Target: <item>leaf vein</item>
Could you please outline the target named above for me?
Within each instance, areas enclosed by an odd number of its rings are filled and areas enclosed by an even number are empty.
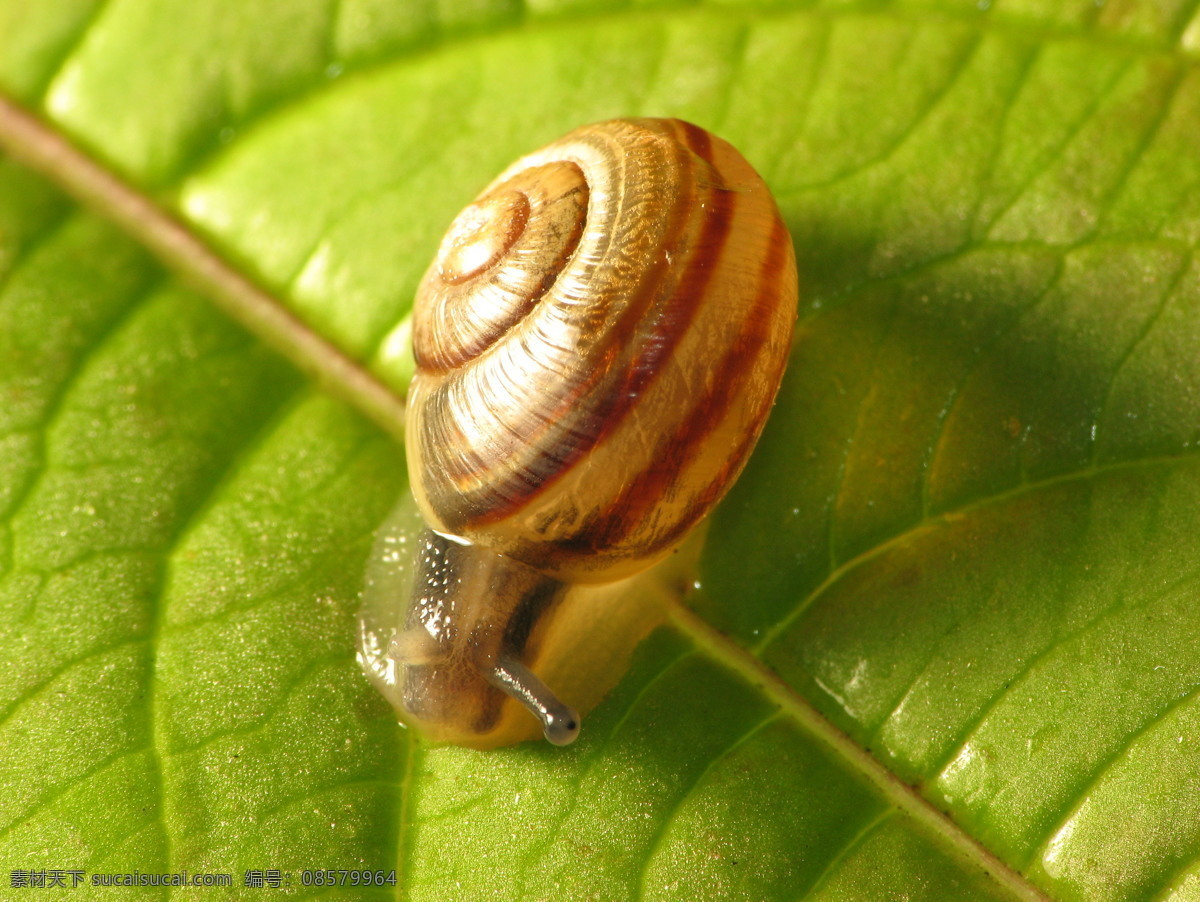
[[[975,208],[968,217],[972,224],[971,233],[977,235],[983,205],[985,198],[994,184],[998,165],[1005,145],[1004,137],[1021,94],[1028,84],[1030,77],[1036,66],[1040,62],[1044,48],[1042,44],[1037,44],[1027,54],[1008,89],[1001,115],[998,120],[994,131],[996,138],[992,141],[987,163],[982,172],[979,182],[979,190],[975,203]]]
[[[1200,460],[1200,450],[1186,453],[1145,458],[1129,461],[1116,461],[1023,483],[1010,489],[995,493],[921,520],[845,561],[802,599],[799,604],[776,624],[764,632],[763,638],[749,649],[757,657],[761,657],[764,651],[789,629],[813,601],[848,573],[878,557],[908,540],[970,513],[1021,498],[1026,495],[1067,483],[1101,477],[1125,470],[1193,464]]]
[[[809,81],[807,91],[804,96],[795,99],[799,108],[791,117],[796,124],[793,134],[797,136],[803,135],[809,123],[812,112],[814,98],[818,92],[825,70],[825,65],[831,45],[833,28],[830,20],[819,20],[822,27],[819,32],[819,41],[808,68],[810,73],[815,73],[815,77]],[[762,170],[765,178],[774,188],[777,198],[781,196],[779,189],[779,171],[791,147],[784,145],[777,150],[770,161]],[[793,137],[792,146],[798,140]]]
[[[108,344],[144,305],[165,280],[161,275],[142,286],[140,291],[132,296],[127,304],[102,325],[86,346],[80,348],[69,373],[48,398],[40,422],[33,432],[38,437],[37,462],[11,500],[8,513],[0,521],[10,528],[32,498],[48,473],[48,435],[56,427],[65,411],[66,402],[88,370],[90,362],[107,349]]]
[[[1185,68],[1177,65],[1166,87],[1166,92],[1154,116],[1142,133],[1135,148],[1130,152],[1128,159],[1122,167],[1118,178],[1101,199],[1101,206],[1106,208],[1106,213],[1110,213],[1121,193],[1137,170],[1142,159],[1153,144],[1170,115],[1185,79]],[[1105,221],[1105,214],[1098,217],[1092,229],[1097,232]]]
[[[854,424],[841,448],[841,454],[835,486],[831,494],[827,525],[828,565],[830,573],[838,568],[838,526],[842,497],[846,487],[846,477],[858,438],[863,433],[867,410],[871,405],[875,389],[883,383],[878,377],[880,366],[880,346],[884,340],[878,338],[872,350],[871,376],[868,381],[869,389],[859,402]],[[886,324],[879,330],[878,335],[887,335],[897,314],[898,301],[893,301],[889,307]]]
[[[962,753],[972,739],[986,723],[987,719],[1007,698],[1013,687],[1029,676],[1041,664],[1064,645],[1103,628],[1109,619],[1127,609],[1124,599],[1118,598],[1109,606],[1097,612],[1093,618],[1070,632],[1054,637],[1040,650],[1034,654],[1014,673],[1003,681],[992,696],[983,702],[977,715],[961,727],[961,741],[937,764],[932,769],[935,783]],[[1197,571],[1181,577],[1161,591],[1141,600],[1136,607],[1141,608],[1154,603],[1181,587],[1195,581]]]
[[[1110,98],[1117,85],[1133,68],[1135,62],[1131,61],[1124,66],[1117,67],[1104,85],[1096,93],[1085,107],[1081,109],[1078,116],[1051,149],[1046,152],[1045,161],[1031,168],[1029,175],[1020,184],[1015,187],[1009,199],[995,210],[985,228],[992,228],[1025,197],[1026,193],[1051,167],[1054,162],[1059,161],[1095,116],[1104,102]]]
[[[855,850],[861,847],[882,824],[894,816],[896,809],[884,806],[880,812],[866,822],[859,831],[846,842],[828,862],[814,881],[799,898],[800,902],[811,897],[821,889],[833,876],[842,862],[848,859]]]
[[[695,776],[683,793],[673,800],[669,812],[663,812],[657,821],[655,832],[642,855],[637,880],[637,890],[632,899],[638,902],[644,899],[647,889],[646,883],[654,858],[662,846],[671,826],[691,797],[697,792],[716,766],[727,759],[746,743],[751,741],[769,725],[780,719],[779,712],[773,711],[765,717],[753,724],[718,754],[713,756]]]
[[[681,666],[693,655],[694,651],[684,651],[670,661],[666,661],[661,669],[641,687],[617,719],[601,743],[593,748],[585,766],[578,768],[578,774],[572,781],[572,788],[568,795],[568,801],[553,827],[547,830],[546,838],[532,847],[526,858],[530,861],[537,861],[543,858],[545,853],[562,835],[566,825],[581,803],[584,785],[593,772],[597,763],[605,759],[605,753],[623,727],[633,715],[644,698],[675,669]],[[521,887],[521,895],[529,895],[528,881],[529,875],[527,871]]]
[[[60,663],[44,677],[17,696],[0,712],[0,726],[8,721],[16,711],[33,700],[69,671],[94,659],[111,652],[144,643],[148,640],[144,637],[134,637],[134,638],[89,649]]]
[[[227,729],[216,731],[205,736],[195,743],[170,749],[162,757],[174,758],[203,751],[224,740],[244,736],[254,735],[270,725],[286,706],[288,698],[293,695],[301,684],[323,667],[332,663],[346,663],[350,660],[345,652],[321,656],[310,660],[301,671],[291,675],[279,683],[279,698],[269,711],[251,722]],[[269,812],[265,811],[260,813],[264,815]]]
[[[1001,342],[1009,338],[1026,317],[1039,307],[1060,283],[1065,271],[1065,260],[1060,256],[1053,275],[1038,293],[1031,297],[1026,304],[1016,309],[1007,322],[995,330],[986,343],[975,349],[974,359],[951,389],[945,405],[939,413],[936,434],[932,442],[924,464],[921,485],[922,504],[921,509],[923,519],[929,519],[932,509],[932,483],[933,475],[941,459],[951,419],[957,408],[964,390],[982,366],[990,359],[990,355]]]
[[[1200,687],[1169,702],[1127,735],[1123,743],[1104,759],[1098,763],[1087,780],[1075,794],[1078,801],[1063,811],[1040,845],[1033,854],[1032,860],[1036,860],[1047,846],[1081,809],[1089,797],[1129,754],[1136,743],[1173,713],[1186,706],[1200,701]]]
[[[854,165],[827,178],[816,181],[805,183],[800,190],[807,192],[825,190],[848,181],[890,161],[941,108],[968,70],[983,41],[984,30],[978,30],[962,49],[960,58],[955,62],[955,68],[949,72],[937,89],[926,101],[917,115],[894,139],[871,156],[858,161]],[[913,41],[905,46],[906,53],[912,53]]]
[[[23,812],[12,811],[12,820],[0,828],[0,841],[22,823],[26,822],[49,807],[76,787],[81,785],[102,770],[122,760],[148,752],[147,746],[138,745],[132,748],[121,749],[93,763],[78,774],[71,777],[65,782],[55,787],[48,793],[37,800],[31,809]]]
[[[1169,306],[1176,290],[1189,271],[1194,259],[1193,254],[1188,254],[1182,261],[1165,286],[1159,301],[1123,354],[1110,376],[1105,397],[1093,422],[1091,461],[1093,467],[1097,462],[1099,452],[1102,424],[1106,421],[1116,387],[1121,373],[1133,357],[1136,351],[1147,339]]]

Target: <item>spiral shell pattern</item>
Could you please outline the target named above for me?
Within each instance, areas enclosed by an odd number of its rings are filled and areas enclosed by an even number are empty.
[[[791,240],[765,184],[734,147],[694,125],[670,119],[627,119],[587,126],[518,161],[495,180],[454,222],[419,289],[412,322],[417,372],[410,387],[407,429],[410,478],[418,502],[429,525],[573,582],[606,581],[635,572],[667,553],[712,508],[740,473],[769,413],[786,364],[796,312],[797,281]]]

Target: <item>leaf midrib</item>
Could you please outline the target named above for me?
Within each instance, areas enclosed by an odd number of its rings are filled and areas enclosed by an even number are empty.
[[[147,196],[89,157],[84,151],[10,99],[0,93],[0,148],[46,177],[77,200],[107,218],[154,254],[163,264],[199,289],[210,301],[332,393],[356,407],[387,433],[399,437],[403,432],[405,401],[353,358],[308,326],[276,298],[215,252],[203,238]]]
[[[981,510],[1005,504],[1029,494],[1077,481],[1098,478],[1120,472],[1193,463],[1200,459],[1200,452],[1090,465],[1082,469],[1025,483],[926,517],[838,565],[785,616],[772,626],[754,646],[744,647],[697,616],[677,599],[668,606],[672,625],[709,658],[760,689],[804,732],[820,742],[849,769],[871,783],[893,808],[900,810],[961,858],[969,861],[988,873],[1015,898],[1047,902],[1051,899],[1003,862],[924,798],[915,787],[906,783],[819,712],[807,699],[776,675],[762,660],[767,650],[822,595],[850,573],[920,535]]]
[[[872,786],[889,806],[888,810],[902,813],[960,861],[967,862],[984,871],[1014,899],[1029,902],[1053,902],[1052,897],[1046,895],[987,849],[847,735],[836,727],[809,702],[747,650],[714,628],[680,603],[676,601],[669,606],[669,619],[672,625],[710,659],[734,673],[744,681],[759,688],[763,695],[779,707],[783,715],[807,735],[821,744],[850,771]]]

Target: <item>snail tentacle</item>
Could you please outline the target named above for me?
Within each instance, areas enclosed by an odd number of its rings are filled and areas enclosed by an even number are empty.
[[[563,746],[571,743],[577,738],[581,720],[575,710],[558,699],[550,689],[531,671],[515,658],[505,656],[498,660],[487,676],[491,683],[519,702],[536,717],[542,726],[545,738],[554,745]]]

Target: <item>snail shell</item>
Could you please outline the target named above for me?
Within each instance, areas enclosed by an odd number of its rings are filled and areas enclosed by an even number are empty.
[[[694,125],[670,119],[626,119],[586,126],[511,165],[456,218],[420,286],[413,311],[413,347],[417,370],[409,391],[406,447],[412,492],[429,531],[420,539],[413,597],[390,645],[401,715],[437,739],[484,747],[528,737],[536,723],[520,709],[534,712],[551,741],[571,741],[579,719],[535,674],[554,619],[576,602],[565,600],[567,587],[621,581],[663,559],[703,519],[738,476],[763,427],[784,371],[796,312],[797,286],[792,242],[764,183],[734,147]]]

